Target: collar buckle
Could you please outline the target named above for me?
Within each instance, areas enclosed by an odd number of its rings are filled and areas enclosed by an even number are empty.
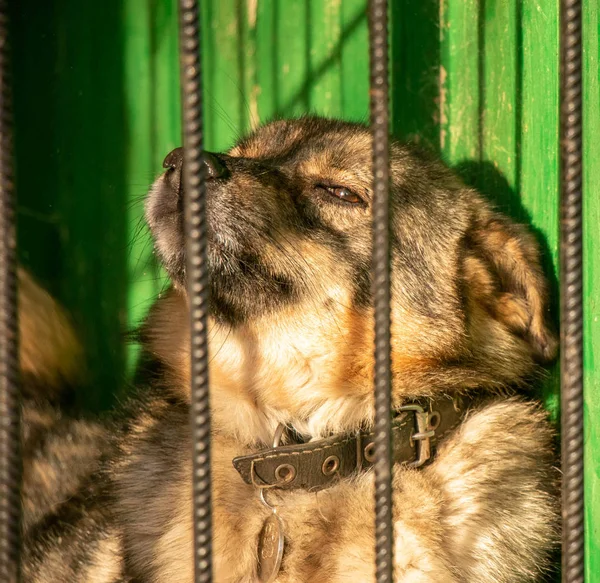
[[[429,414],[419,404],[411,404],[399,407],[399,412],[414,412],[416,424],[417,432],[412,434],[411,439],[411,443],[415,442],[417,455],[416,460],[408,463],[407,466],[414,468],[422,467],[431,457],[431,444],[430,439],[435,437],[435,430],[429,428]]]

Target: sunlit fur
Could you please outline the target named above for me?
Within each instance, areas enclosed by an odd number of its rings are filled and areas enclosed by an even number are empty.
[[[18,270],[18,304],[20,379],[22,402],[22,434],[23,484],[22,488],[23,526],[25,532],[77,492],[83,480],[97,468],[100,455],[106,441],[106,433],[101,423],[88,419],[79,419],[67,413],[66,405],[73,396],[73,391],[80,387],[85,376],[83,350],[66,312],[23,268]]]
[[[395,142],[391,150],[392,314],[393,399],[396,406],[407,399],[473,391],[489,395],[487,403],[472,411],[459,429],[446,438],[434,462],[420,470],[395,467],[395,580],[404,583],[504,583],[540,580],[556,535],[552,433],[540,408],[513,395],[540,376],[540,364],[553,359],[557,343],[547,324],[547,292],[535,241],[527,230],[494,211],[480,194],[468,188],[441,163]],[[219,158],[227,173],[208,182],[209,268],[211,278],[210,367],[213,444],[213,504],[215,582],[256,582],[258,533],[268,512],[259,502],[257,490],[243,482],[231,464],[232,458],[268,446],[278,423],[286,423],[308,439],[369,427],[372,423],[373,315],[370,274],[371,236],[371,140],[367,127],[311,117],[265,125]],[[172,278],[173,286],[155,305],[142,332],[146,353],[154,362],[148,391],[131,404],[127,429],[115,439],[117,451],[98,478],[101,492],[88,496],[86,510],[71,520],[68,537],[77,548],[94,544],[94,555],[56,570],[62,580],[170,582],[193,581],[189,404],[189,341],[182,206],[175,169],[156,179],[147,201],[147,218],[155,238],[157,251]],[[286,548],[278,583],[373,582],[373,476],[363,473],[318,493],[269,491],[268,501],[278,508],[285,525]],[[46,558],[61,556],[55,530],[50,536],[40,533],[31,546],[39,551],[28,568],[31,581],[53,581]],[[352,204],[338,200],[322,186],[344,186],[362,197],[362,203]]]

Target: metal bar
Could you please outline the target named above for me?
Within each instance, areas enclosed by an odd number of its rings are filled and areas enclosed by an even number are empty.
[[[584,581],[584,535],[583,430],[583,269],[582,246],[582,178],[583,162],[582,139],[582,19],[581,0],[561,0],[561,53],[560,98],[561,134],[560,139],[561,161],[561,228],[560,237],[561,315],[561,373],[562,469],[563,473],[562,492],[562,582],[567,583],[579,583]]]
[[[195,583],[206,583],[212,581],[212,537],[210,427],[210,418],[207,329],[209,304],[209,289],[207,261],[207,241],[205,167],[202,157],[203,149],[202,78],[200,51],[200,14],[197,0],[180,0],[180,48],[184,149],[184,164],[183,171],[186,226],[186,271],[190,313],[191,337],[191,415],[193,450],[193,494]]]
[[[21,480],[19,392],[18,377],[18,326],[16,300],[16,238],[14,220],[14,199],[11,84],[10,79],[10,55],[8,23],[8,0],[0,0],[0,581],[8,583],[20,582],[20,519],[21,513],[20,490]]]
[[[373,237],[372,264],[375,317],[375,461],[375,527],[376,583],[391,583],[393,578],[392,467],[391,411],[390,302],[390,256],[389,195],[390,170],[389,165],[389,69],[388,44],[388,0],[369,0],[370,73],[370,100],[373,158]]]

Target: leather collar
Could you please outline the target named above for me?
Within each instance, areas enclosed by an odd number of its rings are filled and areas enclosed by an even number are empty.
[[[245,482],[261,488],[302,489],[312,491],[324,489],[357,472],[369,469],[374,461],[374,433],[361,431],[354,434],[339,434],[326,438],[303,443],[268,448],[251,455],[240,456],[233,459],[233,464]],[[439,442],[462,423],[467,413],[481,398],[465,396],[443,397],[412,402],[396,409],[392,425],[394,462],[412,467],[421,467],[432,460]]]

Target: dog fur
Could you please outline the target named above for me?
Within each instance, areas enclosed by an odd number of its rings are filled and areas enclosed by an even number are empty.
[[[437,160],[394,141],[391,152],[392,320],[393,399],[395,408],[410,399],[469,393],[489,396],[440,447],[433,462],[421,470],[394,467],[395,579],[398,583],[511,583],[539,580],[548,568],[548,555],[557,539],[557,507],[552,431],[540,406],[514,394],[539,379],[542,364],[555,358],[556,340],[547,323],[547,287],[534,237],[492,207]],[[208,158],[207,206],[211,312],[209,332],[212,429],[213,540],[215,581],[222,583],[257,581],[257,537],[267,514],[254,487],[243,483],[230,460],[268,446],[279,423],[286,424],[307,440],[371,427],[373,420],[373,315],[370,268],[371,242],[371,137],[363,125],[307,117],[273,122],[255,131],[227,153]],[[168,169],[151,187],[146,214],[161,258],[174,285],[154,306],[141,334],[152,365],[147,382],[128,406],[101,470],[83,483],[79,493],[47,515],[27,533],[24,570],[28,582],[64,581],[160,583],[193,581],[188,309],[183,219],[182,156],[169,158]],[[271,490],[267,497],[285,522],[286,547],[278,583],[370,582],[374,580],[373,474],[366,471],[320,492]]]
[[[98,420],[79,418],[71,409],[75,389],[84,385],[85,373],[83,349],[65,311],[35,280],[26,270],[20,268],[18,272],[20,357],[22,404],[22,444],[23,476],[22,499],[24,532],[53,511],[78,491],[84,478],[97,469],[100,456],[107,439],[105,428]]]

